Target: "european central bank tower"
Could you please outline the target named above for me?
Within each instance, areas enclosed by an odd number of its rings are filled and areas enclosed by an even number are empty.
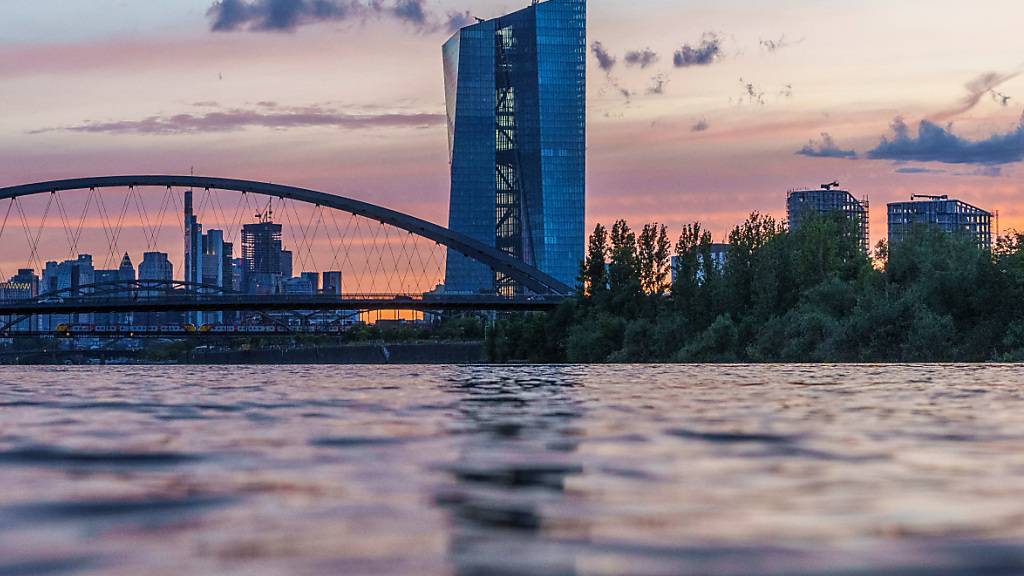
[[[586,93],[586,0],[535,1],[529,8],[460,29],[443,47],[451,172],[449,227],[534,266],[570,286],[574,286],[584,254],[585,229]],[[510,279],[453,251],[449,251],[446,274],[446,290],[451,293],[521,294],[525,290]]]

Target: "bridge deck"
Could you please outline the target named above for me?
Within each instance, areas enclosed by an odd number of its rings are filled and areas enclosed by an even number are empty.
[[[507,298],[497,296],[365,297],[221,295],[205,297],[201,295],[181,295],[156,298],[109,297],[103,298],[73,298],[0,302],[0,316],[61,315],[99,313],[243,311],[339,311],[360,310],[445,311],[543,311],[553,309],[564,301],[564,297],[551,295]]]

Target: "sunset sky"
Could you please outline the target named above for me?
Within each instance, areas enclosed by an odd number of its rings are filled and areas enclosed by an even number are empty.
[[[1024,75],[1024,43],[1019,32],[1024,6],[1019,0],[687,0],[593,0],[589,6],[590,41],[589,96],[588,221],[660,221],[676,230],[682,223],[701,220],[719,239],[754,209],[783,218],[786,189],[837,181],[872,204],[872,242],[885,236],[885,204],[918,193],[948,194],[1000,213],[1000,228],[1024,228],[1020,161],[1024,159]],[[278,19],[253,2],[198,0],[4,0],[0,43],[0,186],[75,176],[133,173],[188,173],[265,180],[315,188],[375,202],[441,223],[447,221],[448,165],[440,47],[454,26],[474,15],[487,19],[526,5],[525,1],[387,0],[377,9],[338,0],[329,14],[297,13]]]

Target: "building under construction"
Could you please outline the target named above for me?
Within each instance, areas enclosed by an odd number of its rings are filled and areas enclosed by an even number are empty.
[[[893,203],[888,205],[888,236],[890,245],[902,242],[910,233],[914,227],[925,225],[935,226],[949,233],[963,233],[975,239],[979,247],[986,250],[990,249],[992,244],[992,213],[958,200],[944,196],[913,195],[910,202]]]
[[[808,217],[838,212],[843,214],[855,223],[862,250],[867,254],[870,248],[869,235],[869,203],[867,199],[858,200],[848,191],[840,189],[838,181],[823,185],[818,189],[798,189],[789,191],[787,197],[787,214],[788,226],[790,230],[797,230]]]

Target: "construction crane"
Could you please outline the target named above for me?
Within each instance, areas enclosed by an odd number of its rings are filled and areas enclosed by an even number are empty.
[[[833,182],[828,184],[823,184],[821,185],[821,189],[828,191],[839,188],[840,184],[836,181]]]

